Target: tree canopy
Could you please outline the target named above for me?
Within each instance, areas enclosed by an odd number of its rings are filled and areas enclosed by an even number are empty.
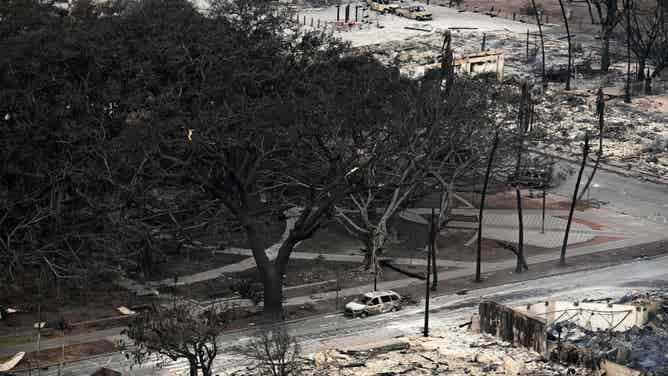
[[[476,150],[492,133],[476,127],[495,123],[489,102],[495,98],[478,83],[461,80],[459,90],[469,90],[470,83],[479,89],[470,96],[453,93],[445,106],[441,94],[441,86],[402,77],[396,68],[384,66],[370,56],[351,53],[347,45],[325,33],[302,31],[270,3],[241,0],[216,2],[205,15],[184,0],[121,1],[100,7],[82,0],[66,11],[52,4],[20,0],[1,7],[0,55],[0,264],[4,269],[0,274],[11,282],[20,271],[44,263],[55,273],[77,281],[82,274],[122,273],[131,270],[148,279],[155,256],[205,233],[224,240],[236,229],[252,252],[265,287],[265,310],[280,315],[282,300],[282,277],[295,244],[313,235],[334,213],[335,205],[368,188],[370,172],[422,161],[414,159],[427,150],[430,162],[413,171],[422,177],[443,154],[466,160],[464,143]],[[278,248],[267,248],[272,242],[268,229],[274,222],[287,222],[290,231]],[[470,112],[478,110],[474,123]],[[439,153],[441,140],[446,150]]]

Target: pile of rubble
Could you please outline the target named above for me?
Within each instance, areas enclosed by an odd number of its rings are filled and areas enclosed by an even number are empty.
[[[608,98],[606,106],[603,145],[603,161],[639,171],[643,171],[658,176],[668,176],[668,112],[664,114],[638,107],[639,103],[630,106],[623,103],[620,92],[611,88],[604,90]],[[555,152],[570,154],[578,158],[581,154],[580,145],[587,131],[594,140],[594,148],[591,154],[593,158],[597,150],[598,136],[595,97],[595,90],[577,91],[567,94],[549,90],[536,107],[539,122],[548,126],[554,138],[547,147]],[[660,96],[643,98],[646,102],[652,98],[658,102]]]
[[[568,367],[548,362],[539,354],[525,349],[512,347],[509,343],[497,339],[487,334],[476,334],[464,329],[454,328],[446,330],[435,331],[428,337],[419,336],[403,338],[362,350],[330,350],[315,354],[312,358],[312,364],[306,375],[424,375],[442,374],[463,375],[555,375],[589,375],[588,371],[580,368]]]
[[[608,99],[606,108],[603,161],[658,176],[668,176],[668,96],[662,95],[636,97],[630,105],[623,102],[623,89],[626,77],[625,64],[614,64],[606,75],[597,74],[598,56],[596,52],[600,42],[587,36],[578,36],[579,43],[574,50],[574,75],[571,80],[571,92],[563,92],[568,55],[567,43],[558,32],[547,32],[545,44],[546,70],[551,81],[549,88],[536,107],[538,124],[546,126],[552,136],[546,143],[557,154],[571,154],[578,159],[581,152],[580,145],[587,130],[593,138],[598,137],[595,109],[595,96],[597,88],[604,86]],[[402,40],[357,47],[361,50],[368,51],[385,64],[397,66],[403,74],[412,77],[421,77],[429,67],[440,61],[443,38],[442,30]],[[542,63],[537,40],[532,36],[527,50],[526,35],[501,30],[484,33],[486,49],[497,49],[504,52],[504,77],[513,80],[528,78],[538,85]],[[483,33],[473,30],[453,30],[452,46],[457,58],[479,52],[482,46]],[[595,148],[590,156],[595,156]]]
[[[618,332],[610,330],[602,331],[590,331],[569,322],[562,322],[556,323],[548,334],[548,339],[555,345],[552,349],[550,356],[553,360],[595,368],[603,358],[644,373],[649,376],[668,375],[668,355],[666,351],[668,344],[668,291],[655,291],[643,293],[635,292],[627,295],[620,300],[618,304],[628,304],[647,307],[650,313],[650,321],[642,327],[633,327],[625,331]]]

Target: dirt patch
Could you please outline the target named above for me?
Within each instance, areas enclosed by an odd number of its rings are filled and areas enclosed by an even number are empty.
[[[64,361],[67,362],[91,356],[109,353],[116,351],[116,347],[112,342],[105,340],[99,340],[99,341],[67,346],[64,348],[65,352]],[[50,365],[58,365],[62,357],[62,352],[61,348],[56,348],[35,352],[27,353],[25,357],[19,363],[13,371],[27,370],[36,366],[44,367]]]
[[[299,243],[295,249],[296,251],[313,252],[327,253],[348,254],[359,255],[363,244],[358,240],[349,235],[343,227],[336,223],[332,222],[325,227],[316,232],[313,237]]]
[[[10,315],[6,320],[0,321],[0,335],[13,335],[23,330],[32,328],[33,323],[39,320],[47,322],[47,327],[54,327],[56,322],[62,317],[67,323],[72,324],[90,320],[113,317],[119,314],[114,307],[130,304],[134,298],[125,290],[121,289],[110,282],[98,281],[88,286],[87,290],[80,286],[59,286],[57,281],[49,277],[43,292],[43,298],[39,302],[36,298],[36,288],[31,284],[22,285],[20,281],[1,292],[0,305],[19,309],[20,312]],[[22,279],[36,275],[28,271]],[[45,336],[49,337],[49,331],[45,330]]]
[[[637,110],[645,112],[653,112],[663,114],[668,114],[668,96],[664,95],[658,95],[654,96],[637,97],[633,100],[631,104],[625,104]]]
[[[172,278],[176,275],[189,275],[224,266],[236,263],[248,258],[248,256],[219,253],[214,253],[209,250],[192,250],[189,254],[185,252],[177,255],[171,255],[168,259],[161,263],[157,264],[154,272],[151,276],[151,280],[158,280]]]
[[[455,261],[467,261],[472,262],[476,260],[477,241],[474,240],[469,246],[464,245],[469,241],[475,237],[476,231],[472,230],[448,229],[445,236],[441,235],[437,240],[437,244],[439,257]],[[512,259],[515,259],[515,255],[510,251],[500,246],[496,240],[483,238],[482,243],[482,247],[483,257],[485,261],[495,262]],[[555,249],[525,245],[524,249],[526,257],[548,253],[555,252]]]

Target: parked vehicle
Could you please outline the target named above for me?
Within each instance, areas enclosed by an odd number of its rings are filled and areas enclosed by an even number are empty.
[[[378,291],[364,294],[358,299],[345,305],[345,314],[352,317],[367,317],[365,316],[389,312],[393,312],[401,309],[402,303],[402,299],[400,295],[392,291]]]
[[[411,6],[397,8],[395,11],[396,14],[400,16],[421,21],[432,20],[432,14],[426,10],[424,6],[420,4],[410,5]]]
[[[384,14],[389,13],[393,13],[399,7],[398,4],[394,3],[389,0],[367,0],[367,4],[369,8],[373,10]]]

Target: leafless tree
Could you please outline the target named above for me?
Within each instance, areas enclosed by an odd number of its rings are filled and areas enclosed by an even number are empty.
[[[130,359],[136,364],[141,364],[147,361],[152,355],[156,355],[162,364],[183,358],[189,362],[189,375],[197,376],[199,371],[205,376],[212,376],[212,364],[219,352],[218,341],[220,336],[231,318],[230,312],[225,307],[214,304],[204,307],[183,299],[168,307],[155,306],[151,309],[134,317],[123,333],[133,342],[126,345],[126,357]]]
[[[536,6],[535,0],[531,0],[531,4],[534,10],[536,21],[538,27],[541,46],[542,57],[541,68],[541,74],[543,89],[547,89],[548,84],[545,67],[546,65],[545,57],[544,38],[542,27],[541,13],[538,10]]]
[[[566,81],[566,85],[565,89],[570,90],[571,75],[572,69],[572,49],[571,36],[568,17],[563,3],[563,0],[559,0],[559,3],[561,10],[564,23],[566,29],[568,46],[568,64]]]
[[[626,25],[628,39],[630,40],[630,47],[633,51],[638,61],[638,71],[637,80],[640,81],[647,79],[645,90],[646,94],[651,94],[651,80],[653,76],[656,77],[664,68],[668,59],[662,57],[665,52],[668,41],[668,4],[660,0],[650,2],[644,2],[635,6],[630,9],[629,19]],[[646,75],[647,62],[654,62],[654,71]]]
[[[610,40],[618,23],[623,19],[623,13],[619,11],[618,0],[587,0],[588,4],[592,3],[597,11],[598,18],[598,22],[600,26],[600,37],[602,45],[601,50],[601,71],[604,72],[608,71],[610,64]]]
[[[633,6],[633,2],[630,0],[623,0],[626,25],[626,39],[627,65],[627,69],[625,89],[624,102],[627,103],[631,103],[631,9]]]
[[[597,157],[591,172],[585,184],[579,194],[578,200],[582,200],[585,194],[588,190],[598,168],[603,155],[603,147],[605,108],[605,99],[602,88],[599,88],[597,93],[596,110],[596,114],[598,117],[598,122],[599,146],[597,152]]]
[[[301,355],[301,348],[296,339],[288,333],[285,323],[280,325],[268,328],[260,328],[257,335],[245,349],[242,353],[256,361],[261,375],[276,376],[293,376],[301,374],[302,364],[300,357]]]

